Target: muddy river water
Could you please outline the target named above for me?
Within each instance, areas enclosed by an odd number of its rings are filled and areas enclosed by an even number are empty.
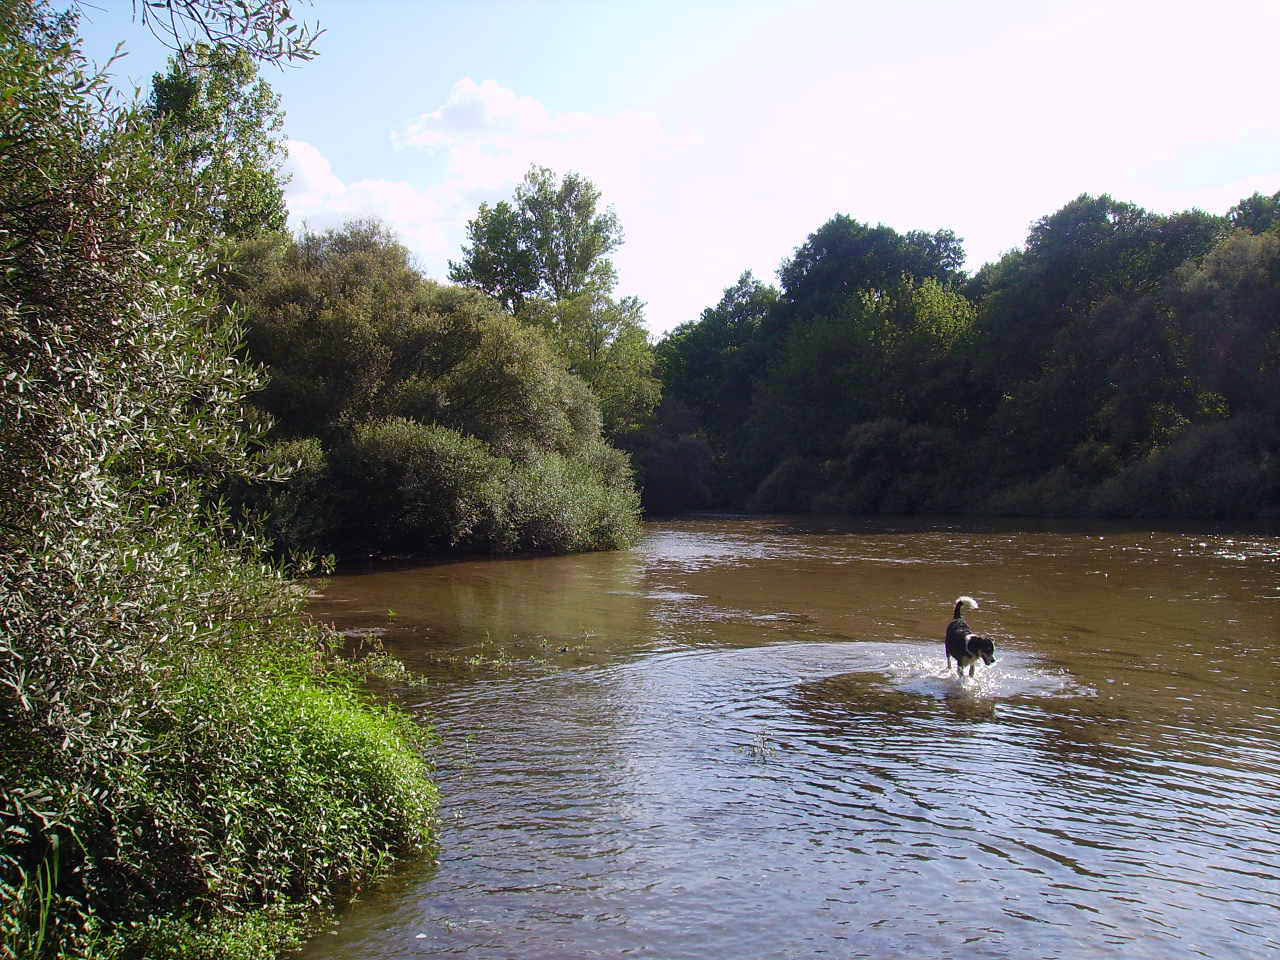
[[[405,705],[437,726],[444,829],[439,862],[411,864],[351,907],[304,949],[304,958],[707,958],[1237,958],[1280,957],[1280,538],[1105,526],[1017,527],[982,522],[710,517],[650,523],[636,548],[615,553],[457,562],[346,573],[324,581],[312,609],[355,637],[379,634],[390,651],[430,679],[423,689],[395,691]],[[960,681],[945,668],[941,639],[958,594],[978,599],[968,623],[995,638],[997,662]]]

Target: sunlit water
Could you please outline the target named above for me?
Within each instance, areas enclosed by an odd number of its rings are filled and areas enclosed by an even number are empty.
[[[1280,955],[1280,539],[1113,529],[1021,530],[942,523],[865,524],[750,518],[710,518],[651,524],[636,550],[573,557],[475,561],[339,576],[326,583],[313,609],[356,636],[380,631],[389,649],[432,678],[425,691],[399,693],[446,738],[439,763],[446,825],[439,864],[413,864],[351,908],[305,949],[306,958],[807,958],[1260,958]],[[996,639],[998,662],[963,681],[945,669],[941,638],[958,594],[980,600],[969,624]]]

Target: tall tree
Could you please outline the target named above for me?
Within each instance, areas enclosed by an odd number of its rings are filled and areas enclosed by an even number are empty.
[[[725,292],[717,305],[704,310],[698,320],[676,327],[656,347],[665,389],[695,412],[720,447],[749,417],[754,378],[760,373],[759,335],[766,318],[779,301],[777,289],[762,284],[748,270]]]
[[[287,220],[279,171],[285,155],[282,113],[278,96],[258,74],[258,68],[248,51],[199,43],[170,59],[168,73],[154,75],[148,111],[156,119],[159,139],[170,152],[179,172],[194,184],[199,203],[198,212],[211,232],[237,238],[283,229]]]
[[[469,243],[463,247],[461,262],[449,262],[449,276],[453,281],[479,288],[501,302],[508,310],[518,313],[528,299],[535,298],[563,301],[592,289],[609,292],[617,279],[609,254],[622,242],[622,231],[613,209],[599,210],[600,192],[590,181],[572,171],[558,180],[552,170],[534,165],[515,190],[514,203],[483,204],[467,228]]]
[[[1280,190],[1270,196],[1255,192],[1251,197],[1243,199],[1229,210],[1227,215],[1233,227],[1257,234],[1264,232],[1280,221]]]
[[[611,298],[599,290],[590,289],[573,297],[557,301],[532,301],[522,316],[541,329],[567,362],[569,369],[590,384],[600,403],[606,436],[614,438],[638,428],[656,406],[661,396],[661,385],[654,375],[655,357],[644,323],[643,303],[636,297]]]
[[[482,206],[467,228],[469,241],[460,262],[450,262],[449,278],[484,291],[525,323],[542,330],[573,372],[585,379],[601,403],[607,437],[614,439],[645,421],[658,402],[661,388],[653,374],[655,359],[644,325],[642,301],[634,297],[615,298],[616,272],[608,255],[622,242],[622,231],[613,209],[600,210],[600,191],[589,181],[572,171],[558,179],[550,169],[533,165],[515,190],[513,201]]]
[[[858,292],[868,289],[883,289],[897,284],[904,275],[920,280],[932,278],[945,283],[959,281],[965,257],[961,241],[951,230],[940,230],[931,234],[914,230],[903,235],[885,225],[869,226],[840,213],[812,234],[779,271],[785,297],[797,313],[812,316],[837,308]]]

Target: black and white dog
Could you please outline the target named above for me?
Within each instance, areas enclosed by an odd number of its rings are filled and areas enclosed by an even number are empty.
[[[993,641],[987,637],[980,636],[972,632],[969,626],[962,618],[962,611],[966,606],[973,609],[979,609],[977,602],[972,597],[962,596],[956,599],[952,622],[951,620],[946,632],[945,646],[948,672],[952,658],[956,659],[958,676],[963,678],[963,668],[969,666],[969,676],[973,677],[977,660],[981,658],[985,664],[990,665],[995,661]]]

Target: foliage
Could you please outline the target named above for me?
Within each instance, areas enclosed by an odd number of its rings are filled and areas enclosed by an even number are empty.
[[[660,399],[661,385],[653,375],[655,359],[643,318],[643,304],[632,296],[616,301],[594,289],[565,300],[528,302],[521,319],[543,331],[574,373],[590,385],[600,404],[603,427],[607,436],[617,437],[638,429],[645,424]]]
[[[694,418],[637,451],[637,463],[659,470],[679,436],[706,436],[716,476],[690,489],[710,489],[720,505],[853,512],[935,511],[1257,517],[1280,511],[1274,464],[1280,447],[1280,406],[1274,386],[1280,369],[1280,235],[1276,229],[1277,198],[1254,194],[1220,218],[1197,210],[1161,216],[1108,197],[1083,195],[1032,225],[1026,244],[966,280],[959,275],[960,249],[951,232],[903,234],[836,216],[816,232],[781,269],[782,291],[774,292],[745,276],[696,322],[677,328],[656,348],[667,395],[684,402]]]
[[[505,520],[503,475],[511,472],[511,463],[495,456],[483,441],[439,425],[399,418],[357,424],[348,446],[339,453],[336,480],[349,497],[349,507],[343,517],[345,540],[374,550],[411,551],[442,550],[457,546],[484,546],[497,540]]]
[[[156,153],[150,122],[136,110],[113,106],[101,79],[88,75],[74,40],[74,21],[36,5],[8,0],[0,25],[0,224],[0,429],[5,451],[0,473],[0,950],[29,957],[210,955],[266,956],[296,933],[299,909],[378,872],[391,857],[424,851],[432,841],[435,798],[422,757],[427,738],[404,717],[370,706],[348,674],[326,665],[330,640],[302,619],[298,593],[260,560],[261,546],[233,528],[209,495],[219,484],[272,481],[251,451],[252,427],[244,396],[260,382],[257,371],[236,358],[238,328],[201,281],[208,267],[200,241],[180,228],[185,210],[199,203]]]
[[[947,376],[947,363],[974,325],[974,308],[960,295],[929,278],[918,284],[906,277],[893,287],[862,291],[845,302],[836,314],[818,317],[790,334],[780,361],[763,384],[768,398],[759,415],[791,423],[792,433],[816,455],[830,455],[850,425],[879,416],[945,420],[956,386]]]
[[[929,234],[919,230],[901,234],[887,226],[870,227],[842,214],[834,217],[816,231],[778,271],[784,294],[781,308],[773,314],[774,338],[785,336],[793,326],[812,317],[831,314],[859,292],[893,286],[904,276],[920,281],[931,278],[945,284],[957,281],[965,258],[960,240],[948,229]]]
[[[820,494],[826,481],[821,465],[815,459],[798,456],[790,456],[780,462],[760,484],[748,503],[748,509],[754,512],[778,512],[801,513],[810,512],[813,508],[814,498]]]
[[[408,252],[379,224],[365,222],[317,235],[307,234],[282,247],[258,240],[244,245],[233,270],[232,292],[249,317],[248,350],[272,375],[257,401],[275,420],[275,437],[307,444],[289,451],[311,464],[283,486],[260,485],[242,496],[264,511],[281,545],[316,549],[419,552],[458,548],[504,551],[614,548],[634,533],[635,499],[628,470],[606,474],[578,469],[596,455],[601,429],[600,408],[583,381],[569,373],[538,331],[497,310],[491,300],[474,291],[427,282],[410,264]],[[516,493],[526,472],[557,457],[578,467],[549,477],[579,489],[584,483],[604,485],[586,498],[630,514],[607,524],[591,523],[602,538],[587,535],[569,500],[559,499],[568,535],[533,536],[531,502]],[[323,490],[311,514],[290,511]]]
[[[449,277],[455,282],[476,287],[498,300],[509,311],[517,314],[530,298],[558,301],[575,297],[591,289],[607,291],[615,284],[615,273],[608,254],[622,242],[622,232],[612,208],[599,213],[600,190],[577,173],[567,173],[558,182],[552,170],[534,165],[516,188],[513,205],[504,201],[491,208],[485,203],[467,227],[470,244],[463,247],[461,262],[450,262]]]
[[[286,214],[279,174],[285,151],[282,140],[283,118],[278,98],[258,73],[256,64],[246,51],[198,44],[171,59],[167,74],[154,74],[148,112],[156,119],[159,138],[180,176],[190,180],[200,199],[199,210],[213,237],[227,236],[237,238],[285,228]]]
[[[1271,196],[1255,193],[1249,197],[1241,200],[1228,211],[1227,217],[1234,228],[1248,231],[1257,234],[1263,233],[1273,228],[1280,220],[1280,190]]]
[[[840,456],[831,463],[831,479],[813,506],[820,511],[860,514],[913,514],[923,509],[958,508],[962,496],[972,489],[972,476],[962,452],[950,432],[890,417],[856,423],[844,437]],[[960,485],[957,498],[948,503],[951,485]],[[953,475],[938,469],[939,464],[947,464],[955,471]]]
[[[616,440],[643,427],[657,404],[662,390],[653,374],[655,359],[644,324],[643,305],[636,297],[613,298],[616,274],[608,255],[622,242],[622,230],[612,209],[599,212],[600,191],[589,181],[573,172],[558,179],[551,170],[533,165],[516,189],[513,203],[482,204],[476,217],[467,226],[470,244],[463,247],[463,260],[450,263],[449,275],[454,281],[483,291],[526,324],[540,330],[574,372],[590,386],[601,406],[606,436]]]
[[[724,501],[717,488],[718,477],[715,453],[704,433],[658,430],[651,436],[645,436],[637,451],[637,468],[643,484],[643,500],[646,512],[651,514],[668,515],[693,510],[705,509]]]
[[[1239,231],[1227,237],[1199,261],[1188,262],[1177,271],[1170,300],[1189,342],[1188,364],[1201,388],[1222,398],[1229,412],[1263,411],[1280,416],[1280,299],[1280,233],[1273,230],[1257,235]]]
[[[181,54],[198,43],[244,52],[257,61],[282,65],[287,62],[311,60],[316,54],[314,43],[324,31],[317,24],[310,26],[295,20],[288,0],[133,0],[134,12],[160,41]]]
[[[762,284],[747,270],[724,294],[718,304],[703,311],[698,321],[676,327],[657,345],[656,352],[666,392],[696,412],[711,434],[721,444],[728,443],[745,421],[749,408],[753,383],[763,366],[755,350],[765,321],[778,302],[778,291]]]

